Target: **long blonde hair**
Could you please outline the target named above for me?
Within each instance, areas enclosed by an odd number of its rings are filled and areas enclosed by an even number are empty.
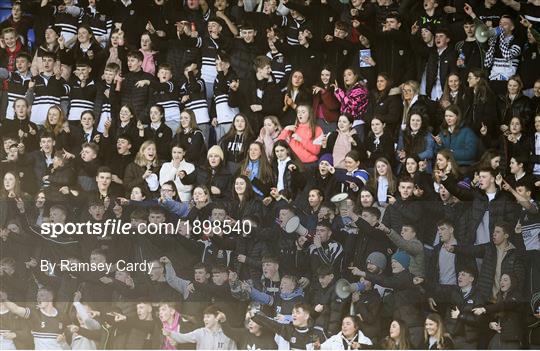
[[[153,140],[147,140],[141,145],[134,159],[134,163],[142,167],[146,167],[148,165],[148,161],[146,159],[144,155],[144,151],[149,147],[153,145],[156,150],[157,150],[157,146]],[[158,165],[157,151],[154,157],[154,158],[150,164],[154,167]]]
[[[444,340],[445,337],[449,337],[450,336],[446,333],[444,324],[442,319],[439,314],[435,313],[430,313],[426,318],[426,320],[430,320],[436,323],[437,325],[437,331],[434,337],[435,337],[437,344],[437,348],[440,349],[445,349]],[[424,338],[426,342],[428,342],[430,337],[428,334],[426,329],[424,327]]]

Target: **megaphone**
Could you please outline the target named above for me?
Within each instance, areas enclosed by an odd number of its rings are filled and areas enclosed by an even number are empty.
[[[340,193],[331,197],[330,201],[333,203],[337,205],[342,202],[346,200],[348,197],[348,193]]]
[[[285,232],[289,233],[293,233],[295,232],[302,236],[304,236],[308,234],[308,230],[304,227],[302,226],[300,222],[300,218],[298,216],[294,216],[288,220],[284,227]]]
[[[475,30],[475,37],[477,41],[481,43],[485,43],[486,41],[492,37],[500,35],[502,31],[501,27],[490,28],[486,25],[482,23],[482,24],[477,25],[476,29]]]
[[[352,293],[357,291],[357,286],[354,284],[349,283],[347,280],[342,278],[337,281],[335,288],[336,295],[340,298],[344,299],[349,297]]]

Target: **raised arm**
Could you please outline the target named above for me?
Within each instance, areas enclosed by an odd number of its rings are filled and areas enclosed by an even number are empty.
[[[201,329],[198,329],[188,333],[172,332],[170,333],[170,337],[175,341],[179,343],[196,343],[200,340],[202,339]]]
[[[389,231],[387,234],[388,237],[397,247],[402,249],[411,255],[415,256],[423,253],[423,246],[421,242],[417,241],[406,240],[399,234],[393,229],[389,229]]]
[[[457,197],[459,200],[464,201],[472,201],[474,198],[474,190],[472,190],[461,188],[458,187],[454,178],[450,176],[446,176],[442,178],[442,183],[447,190],[453,195]]]
[[[167,283],[174,289],[181,293],[184,299],[187,299],[190,293],[189,289],[190,281],[181,278],[177,276],[173,267],[170,261],[166,257],[162,257],[160,261],[165,262],[165,275]]]
[[[30,317],[30,310],[27,308],[22,307],[12,302],[8,301],[4,301],[3,304],[9,311],[22,318],[27,319]]]

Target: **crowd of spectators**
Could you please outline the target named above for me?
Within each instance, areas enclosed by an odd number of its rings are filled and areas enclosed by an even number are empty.
[[[540,0],[28,0],[13,2],[10,16],[0,24],[0,177],[0,349],[364,349],[539,349],[540,339]],[[134,234],[95,235],[92,231],[48,235],[43,228],[89,223],[104,226],[114,222],[127,224]],[[148,263],[148,271],[122,270],[117,263]],[[60,268],[85,265],[95,268],[113,264],[112,271]],[[154,236],[142,231],[153,226],[161,229]]]

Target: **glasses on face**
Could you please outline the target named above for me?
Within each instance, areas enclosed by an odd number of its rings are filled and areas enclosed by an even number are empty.
[[[175,190],[171,189],[162,188],[161,191],[164,192],[175,192],[173,191]]]

